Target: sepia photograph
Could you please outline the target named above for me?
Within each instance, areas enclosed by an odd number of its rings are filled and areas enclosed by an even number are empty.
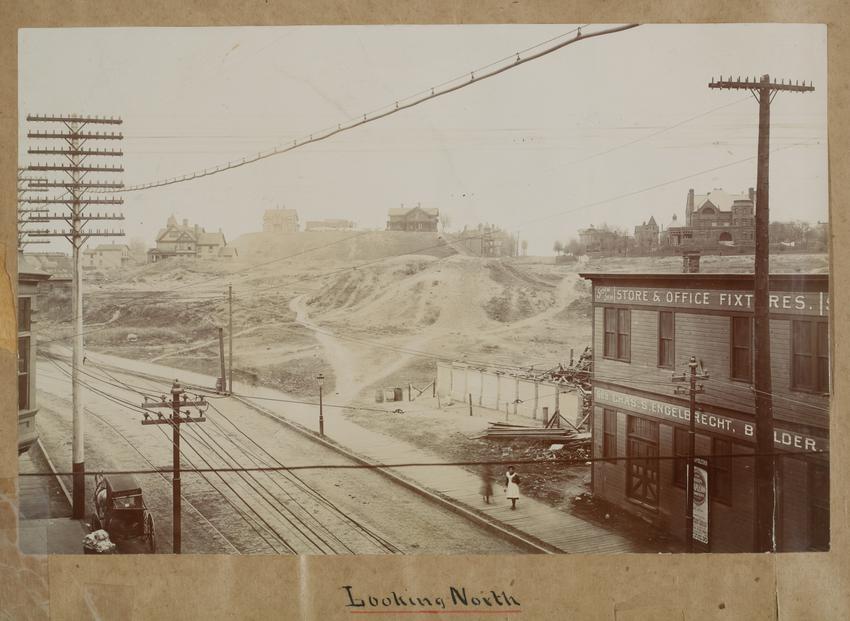
[[[18,429],[18,546],[26,555],[201,554],[252,555],[442,555],[774,553],[829,551],[831,346],[826,26],[815,24],[607,24],[66,28],[25,28],[18,30],[17,363]],[[495,591],[489,600],[510,609],[512,594]],[[353,607],[370,596],[344,586]]]

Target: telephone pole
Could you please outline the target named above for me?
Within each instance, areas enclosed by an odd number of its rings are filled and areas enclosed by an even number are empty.
[[[228,329],[228,387],[227,391],[229,394],[233,394],[233,325],[232,302],[232,283],[228,287],[229,326]]]
[[[754,382],[757,452],[759,456],[755,457],[756,499],[756,552],[776,552],[776,510],[774,441],[769,315],[769,172],[770,104],[779,91],[810,92],[815,89],[812,85],[773,80],[766,73],[760,80],[745,78],[712,80],[709,89],[749,90],[759,104],[759,127],[757,169],[757,184],[755,202],[754,319]]]
[[[205,422],[206,418],[202,415],[208,406],[202,395],[199,400],[189,400],[179,382],[175,379],[171,391],[172,399],[170,403],[163,395],[161,402],[145,401],[141,407],[145,409],[168,408],[172,410],[171,417],[166,417],[159,413],[155,419],[145,412],[141,425],[159,425],[166,424],[172,426],[173,461],[172,498],[173,507],[172,522],[173,554],[181,554],[181,537],[182,529],[181,518],[180,431],[180,424]],[[182,419],[180,407],[186,408],[191,407],[199,408],[199,415],[192,419],[189,409],[184,409]]]
[[[91,131],[90,126],[121,125],[123,121],[119,118],[72,114],[68,115],[27,115],[27,121],[31,123],[48,123],[50,128],[44,131],[28,131],[28,138],[48,146],[27,149],[30,155],[61,156],[58,162],[33,164],[27,167],[28,171],[59,173],[57,180],[46,180],[30,183],[31,188],[63,192],[50,198],[26,199],[24,203],[44,206],[63,205],[67,208],[60,213],[39,214],[38,221],[63,221],[68,228],[57,230],[44,230],[29,235],[43,237],[63,237],[71,243],[73,264],[72,285],[73,310],[72,335],[72,399],[73,421],[72,458],[73,518],[80,519],[84,518],[85,510],[84,406],[80,374],[84,355],[82,289],[82,247],[90,237],[105,236],[123,236],[125,232],[87,228],[91,222],[124,220],[123,215],[94,213],[90,211],[92,205],[122,205],[123,199],[95,194],[96,198],[88,196],[90,189],[99,192],[110,189],[116,190],[124,187],[122,182],[86,181],[88,174],[123,173],[123,167],[117,164],[101,165],[89,163],[91,158],[103,157],[116,158],[123,155],[121,150],[93,148],[88,145],[94,140],[120,141],[124,136],[119,132]]]
[[[689,395],[689,429],[688,434],[689,444],[687,470],[687,493],[686,508],[687,552],[693,553],[694,529],[694,517],[693,513],[694,497],[694,462],[696,451],[695,443],[696,429],[695,423],[696,403],[696,395],[704,393],[704,386],[696,384],[698,379],[709,379],[709,374],[703,371],[697,374],[697,359],[691,355],[689,362],[689,373],[684,373],[672,376],[672,381],[677,382],[690,381],[688,390],[681,386],[675,387],[675,395]]]
[[[17,168],[17,237],[18,251],[22,252],[25,246],[31,244],[44,244],[50,241],[45,239],[29,239],[30,236],[40,232],[47,232],[42,229],[36,230],[28,229],[27,225],[34,222],[45,222],[43,216],[48,212],[47,208],[27,206],[26,198],[29,192],[48,192],[48,188],[34,187],[34,184],[45,183],[47,179],[28,176],[25,168]]]

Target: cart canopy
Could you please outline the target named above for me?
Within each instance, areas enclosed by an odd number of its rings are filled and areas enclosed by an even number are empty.
[[[132,475],[122,474],[103,475],[112,494],[114,496],[140,495],[142,492],[141,488],[136,480]]]

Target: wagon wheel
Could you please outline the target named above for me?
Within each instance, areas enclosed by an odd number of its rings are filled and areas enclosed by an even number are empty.
[[[153,517],[148,513],[145,519],[145,536],[147,540],[149,551],[151,553],[155,553],[155,531]]]

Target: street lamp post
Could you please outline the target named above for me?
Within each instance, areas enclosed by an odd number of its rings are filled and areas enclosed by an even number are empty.
[[[316,378],[318,383],[319,389],[319,429],[320,435],[324,436],[324,429],[323,406],[323,390],[322,390],[324,378],[323,374],[320,373]]]

